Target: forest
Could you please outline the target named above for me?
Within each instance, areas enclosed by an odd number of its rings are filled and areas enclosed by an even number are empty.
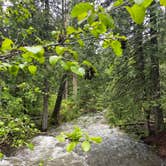
[[[68,141],[66,150],[69,152],[74,150],[78,144],[81,144],[82,150],[87,153],[93,149],[93,143],[101,144],[104,140],[104,136],[92,132],[88,133],[81,129],[82,125],[76,120],[85,116],[90,124],[97,124],[100,120],[100,116],[104,117],[105,123],[111,128],[117,128],[134,139],[155,146],[158,155],[166,159],[166,56],[166,0],[88,0],[0,0],[0,159],[11,155],[21,147],[26,147],[33,150],[34,146],[31,139],[41,135],[49,136],[51,131],[64,125],[74,123],[75,126],[73,130],[67,129],[70,133],[59,133],[55,136],[59,142],[63,142]],[[127,164],[104,164],[94,164],[96,166],[126,166],[128,165]],[[49,163],[45,164],[44,159],[35,165],[42,166],[46,165],[51,166]],[[96,120],[91,121],[92,117],[96,117]],[[88,159],[89,166],[93,165]],[[53,165],[61,166],[61,164],[52,164]],[[86,127],[86,121],[82,120]]]

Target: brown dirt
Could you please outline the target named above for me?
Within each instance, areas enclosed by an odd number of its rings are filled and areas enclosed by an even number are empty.
[[[144,142],[147,144],[152,145],[157,147],[158,152],[159,156],[166,159],[166,131],[163,131],[156,135],[146,137],[145,139],[144,137]]]

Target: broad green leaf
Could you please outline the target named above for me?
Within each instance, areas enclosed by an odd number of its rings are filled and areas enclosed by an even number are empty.
[[[66,148],[66,151],[69,152],[73,151],[77,144],[76,142],[72,142],[68,144]]]
[[[25,52],[27,53],[23,53],[21,56],[25,59],[26,62],[32,62],[32,59],[33,53],[29,52]]]
[[[61,46],[56,46],[56,48],[55,49],[57,54],[59,55],[63,55],[66,50],[66,48]]]
[[[17,65],[11,65],[13,66],[9,67],[9,71],[12,75],[16,76],[18,74],[19,68]]]
[[[64,133],[59,134],[61,135],[56,136],[56,139],[60,142],[65,142],[66,136]]]
[[[29,65],[31,66],[28,66],[28,69],[30,73],[34,75],[36,73],[37,69],[37,67],[33,65]]]
[[[107,29],[106,30],[106,26],[102,23],[97,21],[93,23],[92,22],[92,27],[91,31],[90,31],[93,36],[97,37],[101,34],[105,33]]]
[[[7,51],[12,50],[13,46],[13,44],[14,44],[12,40],[8,38],[4,38],[6,39],[2,42],[1,50],[3,51]]]
[[[110,40],[109,39],[105,39],[103,43],[102,42],[102,47],[106,49],[106,48],[110,47]]]
[[[71,66],[71,68],[70,68],[72,72],[80,76],[84,76],[85,74],[85,69],[81,67],[75,66]]]
[[[51,65],[55,65],[58,61],[59,60],[63,57],[59,56],[55,56],[57,55],[53,56],[50,56],[49,58],[49,62]]]
[[[78,21],[78,25],[79,25],[85,21],[87,16],[87,13],[85,12],[81,14],[77,17],[77,18],[79,22]]]
[[[79,20],[81,20],[85,18],[88,14],[88,11],[93,10],[93,6],[88,2],[82,2],[78,4],[74,6],[74,7],[71,12],[71,16],[74,18],[75,17],[79,18]]]
[[[89,142],[90,141],[84,141],[81,145],[81,146],[84,152],[85,151],[86,152],[90,150],[91,146]]]
[[[143,0],[143,3],[141,3],[141,7],[142,5],[145,9],[150,6],[153,1],[154,0]]]
[[[90,137],[90,140],[94,142],[95,143],[101,143],[102,142],[102,138],[100,137]]]
[[[33,47],[26,46],[28,47],[24,47],[26,51],[30,52],[34,54],[38,54],[43,55],[44,53],[44,48],[41,46],[31,46]]]
[[[4,122],[0,121],[0,126],[1,128],[4,124]]]
[[[165,6],[166,8],[166,0],[160,0],[160,4],[161,6]]]
[[[122,52],[121,43],[119,41],[115,40],[111,42],[111,47],[116,55],[119,56],[123,55],[122,54]]]
[[[81,47],[84,47],[85,44],[84,44],[83,40],[80,39],[78,40],[77,41]]]
[[[83,133],[79,127],[75,127],[73,131],[70,133],[68,133],[66,134],[68,139],[79,142],[83,135]]]
[[[3,159],[4,155],[4,154],[0,152],[0,160]]]
[[[41,57],[36,57],[36,60],[41,64],[43,64],[45,61],[45,57],[43,56]]]
[[[88,19],[87,20],[90,25],[95,21],[98,16],[96,13],[92,12],[89,16],[88,14]]]
[[[67,29],[67,34],[69,35],[73,33],[77,32],[77,31],[74,27],[70,26],[68,26]]]
[[[99,16],[99,20],[107,27],[114,28],[114,22],[113,18],[109,15],[105,13],[100,13]]]
[[[116,7],[117,7],[123,4],[125,2],[122,0],[116,0],[118,1],[114,2],[113,6]]]
[[[61,68],[62,66],[64,70],[69,70],[70,68],[70,66],[65,62],[61,60],[60,62]]]
[[[85,60],[81,63],[89,67],[92,67],[93,66],[92,63],[88,62],[90,61]]]
[[[66,51],[68,51],[71,55],[72,53],[72,57],[73,56],[75,60],[78,60],[78,53],[75,51],[71,49],[67,49]]]
[[[145,8],[142,6],[135,4],[131,7],[127,6],[126,7],[126,8],[130,15],[133,20],[134,21],[138,24],[142,24],[144,20],[145,14]]]

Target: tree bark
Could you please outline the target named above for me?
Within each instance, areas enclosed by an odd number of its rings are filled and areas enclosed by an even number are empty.
[[[44,89],[43,93],[44,91],[43,98],[43,108],[42,123],[42,131],[46,131],[48,127],[48,108],[49,94],[49,84],[47,79],[45,77],[44,82]]]
[[[157,31],[157,14],[154,12],[158,9],[154,10],[155,1],[152,6],[153,8],[154,9],[150,9],[150,18],[151,30],[150,28],[151,42],[150,40],[152,48],[151,49],[151,74],[151,98],[155,103],[155,105],[152,105],[152,110],[154,114],[155,120],[155,134],[163,130],[164,124],[163,116],[163,112],[161,108],[161,104],[159,103],[160,95],[160,77],[159,60],[158,46]]]
[[[65,86],[64,95],[64,99],[67,99],[68,97],[68,79],[66,77]]]
[[[76,100],[77,96],[78,85],[77,82],[77,75],[73,73],[73,99]]]
[[[66,73],[64,74],[63,75],[60,82],[60,86],[58,92],[57,98],[56,101],[52,115],[52,124],[57,125],[59,125],[60,119],[60,110],[62,101],[65,88],[66,78],[67,78],[67,74]]]

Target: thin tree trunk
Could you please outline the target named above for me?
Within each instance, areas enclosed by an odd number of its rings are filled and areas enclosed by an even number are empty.
[[[66,77],[65,85],[64,98],[67,99],[68,97],[68,79]]]
[[[42,123],[42,131],[46,131],[48,127],[48,108],[49,94],[49,84],[47,79],[45,77],[44,82],[44,89],[43,93],[44,91],[43,98],[43,108]]]
[[[162,111],[160,103],[158,103],[160,98],[160,78],[159,61],[158,43],[157,36],[157,16],[154,9],[155,2],[154,2],[152,7],[154,8],[150,10],[150,19],[151,27],[150,31],[151,37],[151,46],[152,44],[151,53],[151,86],[152,84],[151,91],[151,97],[152,99],[155,103],[156,104],[152,106],[152,110],[154,114],[155,118],[155,134],[163,130],[164,125],[163,116],[163,111]]]
[[[77,83],[77,75],[73,73],[73,97],[75,101],[77,97],[78,84]]]
[[[62,101],[65,88],[66,78],[67,78],[67,74],[65,72],[65,75],[64,73],[60,82],[60,86],[58,92],[58,93],[56,101],[52,115],[52,124],[59,125],[60,119],[60,110]]]

